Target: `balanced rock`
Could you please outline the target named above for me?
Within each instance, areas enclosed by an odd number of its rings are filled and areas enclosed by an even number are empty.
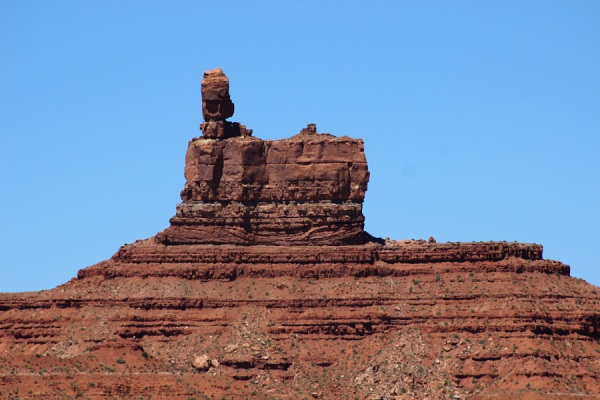
[[[204,77],[201,84],[202,104],[203,117],[205,121],[214,120],[224,120],[234,115],[234,103],[231,101],[229,91],[229,80],[220,67],[204,72]]]
[[[200,126],[204,138],[213,139],[221,139],[239,136],[251,136],[252,130],[248,129],[243,125],[236,122],[230,122],[225,120],[234,115],[234,104],[231,100],[229,92],[229,80],[220,67],[204,72],[204,77],[201,84],[202,104],[202,109],[204,121]]]

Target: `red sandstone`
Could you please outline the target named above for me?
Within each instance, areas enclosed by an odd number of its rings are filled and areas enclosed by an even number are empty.
[[[204,117],[215,129],[190,142],[186,157],[185,186],[170,227],[154,237],[123,246],[112,258],[79,271],[76,279],[49,291],[0,295],[0,398],[75,398],[188,399],[193,398],[322,399],[457,399],[600,399],[600,289],[569,275],[569,266],[544,258],[539,244],[495,242],[438,243],[434,240],[383,241],[364,233],[362,207],[369,175],[361,140],[317,134],[314,124],[288,140],[263,141],[226,127],[233,112],[228,79],[219,71],[208,71],[202,86]]]

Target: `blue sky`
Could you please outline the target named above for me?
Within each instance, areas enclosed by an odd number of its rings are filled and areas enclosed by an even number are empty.
[[[0,292],[49,289],[76,276],[77,270],[111,257],[122,244],[151,236],[167,227],[183,186],[184,157],[188,140],[200,135],[201,103],[199,88],[203,71],[219,66],[229,75],[236,112],[232,120],[244,123],[261,139],[279,139],[294,135],[308,123],[317,123],[318,131],[363,138],[371,175],[364,208],[367,231],[376,236],[395,239],[435,237],[438,241],[515,241],[543,243],[545,257],[570,264],[572,275],[600,286],[599,238],[600,206],[600,3],[596,1],[379,1],[365,2],[63,1],[0,1]]]

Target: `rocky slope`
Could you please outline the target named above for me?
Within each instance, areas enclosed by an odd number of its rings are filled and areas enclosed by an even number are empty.
[[[318,134],[314,124],[287,140],[263,141],[253,137],[245,126],[225,120],[234,113],[227,81],[221,70],[208,71],[202,86],[204,110],[203,137],[190,141],[186,159],[186,183],[170,227],[154,237],[123,246],[111,259],[79,271],[77,278],[52,290],[33,293],[0,294],[0,398],[89,398],[174,399],[235,398],[282,399],[445,399],[600,399],[600,289],[569,275],[569,266],[543,258],[541,245],[503,242],[437,243],[433,240],[381,240],[364,233],[362,207],[369,175],[361,140]]]

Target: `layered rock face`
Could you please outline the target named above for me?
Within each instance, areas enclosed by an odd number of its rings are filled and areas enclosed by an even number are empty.
[[[361,140],[317,134],[313,125],[287,140],[263,141],[227,127],[234,109],[221,71],[208,71],[203,91],[205,109],[204,137],[190,141],[186,159],[186,183],[170,227],[151,238],[122,246],[112,258],[81,270],[75,279],[54,289],[35,293],[0,294],[0,398],[252,399],[600,399],[600,288],[569,276],[570,266],[544,258],[541,244],[499,242],[437,243],[433,240],[375,240],[363,230],[362,204],[369,176]],[[211,95],[204,88],[217,88]]]
[[[241,137],[224,140],[197,139],[190,142],[186,158],[185,176],[187,181],[181,195],[183,201],[177,208],[176,216],[171,219],[171,227],[157,237],[165,244],[267,244],[275,245],[296,244],[328,245],[364,243],[367,239],[363,227],[362,205],[369,176],[362,141],[345,137],[340,138],[312,132],[299,134],[287,140],[265,141],[251,137]]]
[[[182,203],[177,206],[176,215],[171,220],[171,227],[158,235],[156,239],[165,244],[232,244],[251,245],[260,244],[279,245],[300,244],[323,245],[360,244],[369,240],[364,231],[362,207],[369,176],[362,140],[316,133],[316,124],[310,124],[297,135],[287,140],[264,141],[251,136],[251,131],[238,123],[230,123],[225,120],[233,115],[234,107],[229,94],[229,80],[220,68],[205,72],[202,83],[203,115],[205,122],[200,126],[204,136],[191,140],[186,155],[185,186],[181,193]]]

